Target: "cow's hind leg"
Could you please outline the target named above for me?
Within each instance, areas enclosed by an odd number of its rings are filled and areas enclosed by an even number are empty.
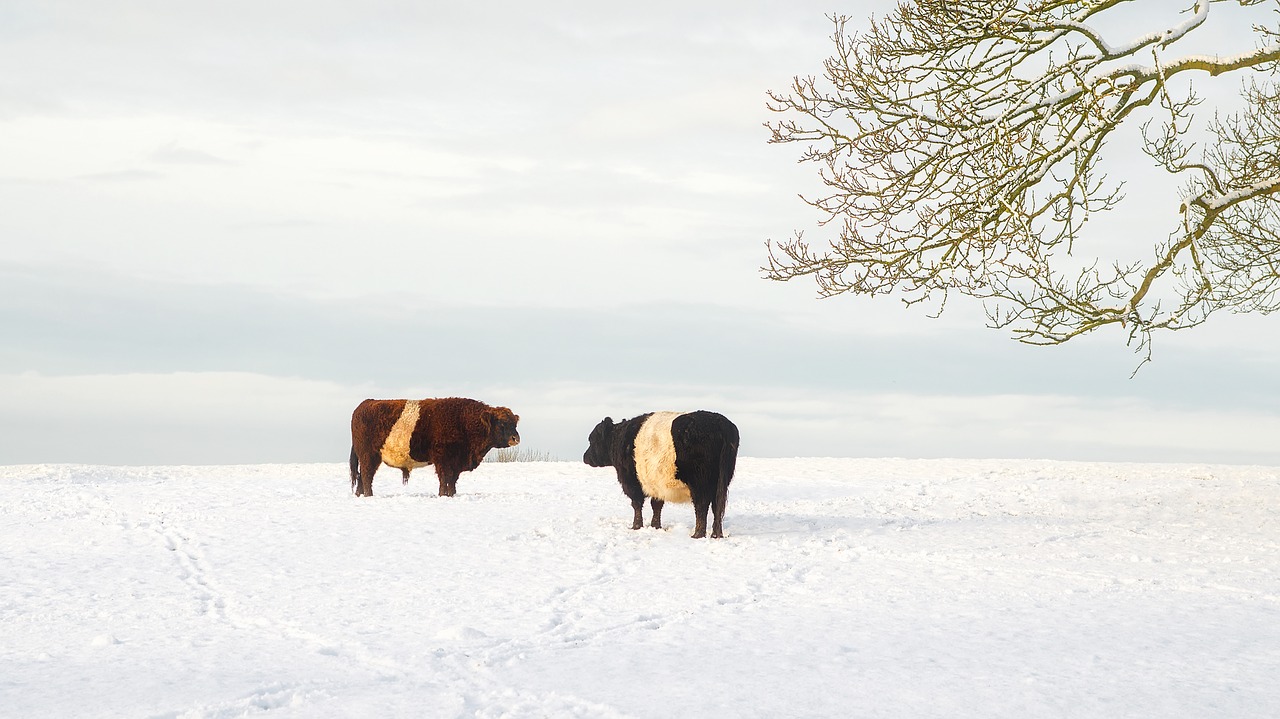
[[[727,492],[724,484],[722,481],[719,485],[711,503],[712,507],[713,522],[711,534],[711,538],[723,538],[722,521],[725,510]]]
[[[712,527],[711,538],[723,538],[722,521],[724,510],[724,505],[720,503],[716,503],[713,507],[713,523]]]
[[[704,538],[706,535],[706,527],[708,511],[710,507],[711,501],[710,497],[695,495],[693,499],[696,523],[692,538]]]
[[[712,504],[712,539],[724,539],[724,529],[721,525],[721,522],[724,517],[724,502],[717,502]]]
[[[359,457],[354,445],[353,445],[350,452],[350,458],[349,462],[351,486],[352,493],[355,494],[359,483]]]
[[[356,492],[356,496],[373,496],[372,489],[373,476],[381,465],[381,457],[375,453],[371,455],[367,455],[360,459],[360,469],[359,486]]]
[[[652,510],[652,517],[650,525],[652,528],[661,529],[661,515],[664,504],[664,500],[656,498],[651,498],[650,502]]]
[[[634,514],[633,524],[631,528],[635,531],[643,527],[643,520],[642,509],[645,497],[641,496],[638,498],[631,498],[631,503],[633,508]]]
[[[402,485],[406,485],[409,480],[410,474],[410,470],[406,468],[402,468]]]

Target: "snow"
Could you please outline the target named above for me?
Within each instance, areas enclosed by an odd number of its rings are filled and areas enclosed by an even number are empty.
[[[678,717],[1057,717],[1280,716],[1280,467],[949,460],[743,458],[730,491],[724,540],[691,540],[692,508],[668,505],[663,530],[629,530],[631,511],[611,472],[572,462],[488,464],[462,477],[456,498],[437,498],[432,473],[420,469],[403,488],[395,471],[379,472],[373,499],[352,497],[344,464],[142,467],[54,465],[0,467],[0,715],[18,717]]]

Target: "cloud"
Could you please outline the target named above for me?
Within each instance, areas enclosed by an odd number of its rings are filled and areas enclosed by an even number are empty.
[[[164,174],[152,171],[131,169],[125,170],[95,173],[80,175],[77,179],[85,180],[90,182],[117,183],[152,182],[164,179]]]
[[[1190,408],[1139,398],[1074,397],[1050,394],[938,394],[839,390],[813,387],[754,385],[603,383],[557,383],[526,386],[500,386],[487,390],[513,407],[523,408],[522,433],[554,453],[574,459],[582,450],[587,431],[606,415],[616,420],[649,411],[711,409],[733,418],[742,431],[744,456],[818,456],[1002,458],[1050,458],[1107,461],[1276,463],[1280,455],[1271,438],[1280,430],[1280,413],[1271,410]]]
[[[354,405],[352,389],[325,382],[233,372],[177,372],[48,376],[34,373],[0,374],[0,395],[7,399],[0,407],[0,432],[7,437],[0,464],[58,462],[125,464],[208,464],[344,460],[350,436],[342,421]]]
[[[822,388],[838,392],[979,396],[1002,395],[1054,395],[1105,398],[1133,397],[1188,408],[1266,409],[1280,405],[1280,392],[1270,377],[1280,346],[1214,343],[1205,348],[1167,346],[1133,381],[1127,378],[1139,359],[1105,338],[1088,338],[1056,349],[1016,345],[997,332],[969,331],[943,323],[913,322],[899,326],[883,321],[902,311],[885,304],[877,317],[868,308],[851,318],[847,306],[806,303],[806,314],[738,306],[605,296],[595,306],[573,307],[508,302],[500,295],[488,295],[488,281],[474,282],[468,294],[445,303],[406,292],[316,298],[240,285],[192,285],[146,280],[73,265],[38,267],[0,263],[0,323],[8,332],[0,350],[0,372],[66,374],[234,371],[305,378],[351,385],[416,386],[428,380],[438,392],[462,385],[563,382],[656,383]]]
[[[1149,462],[1280,463],[1273,439],[1280,430],[1280,415],[1270,411],[1182,409],[1132,398],[1113,399],[1036,395],[946,395],[838,391],[799,387],[656,383],[570,382],[468,383],[447,394],[428,383],[390,387],[368,383],[356,385],[241,372],[177,372],[48,376],[36,373],[0,374],[0,431],[7,439],[0,451],[0,464],[58,462],[138,464],[344,461],[349,444],[349,412],[365,397],[416,397],[462,394],[513,408],[520,416],[524,445],[570,462],[579,459],[591,427],[606,415],[618,419],[660,409],[711,409],[729,416],[741,429],[743,456],[820,456],[998,458],[1045,458]]]
[[[762,452],[902,454],[985,447],[998,452],[1116,447],[1117,456],[1148,441],[1116,424],[1129,415],[1157,427],[1163,415],[1225,427],[1253,438],[1233,417],[1267,418],[1280,399],[1271,371],[1280,355],[1276,333],[1232,317],[1156,347],[1157,361],[1130,382],[1137,359],[1112,335],[1076,340],[1068,347],[1033,350],[981,329],[981,306],[956,299],[936,323],[890,299],[813,301],[813,283],[776,284],[758,279],[765,237],[785,237],[819,219],[794,194],[820,191],[814,167],[766,143],[764,90],[816,70],[831,48],[825,5],[662,2],[640,6],[554,2],[543,4],[257,3],[149,4],[144,12],[123,12],[114,3],[25,4],[0,29],[0,144],[7,201],[0,225],[6,263],[0,263],[0,372],[56,398],[70,396],[61,378],[94,378],[81,385],[104,408],[138,397],[223,392],[249,414],[268,416],[306,452],[254,449],[225,418],[205,429],[226,440],[183,449],[188,457],[326,456],[334,437],[309,445],[298,438],[341,431],[349,393],[368,386],[392,394],[476,393],[526,404],[531,439],[565,453],[595,415],[704,403],[742,417]],[[146,458],[150,415],[182,423],[154,406],[108,434]],[[1136,242],[1160,221],[1140,209],[1128,215]],[[1226,447],[1191,438],[1167,426],[1187,447]],[[274,397],[271,408],[250,403],[254,392]],[[107,447],[82,426],[83,446]],[[196,404],[201,414],[222,417],[216,405]]]
[[[234,163],[204,151],[178,146],[174,143],[168,143],[151,154],[151,159],[156,162],[166,164],[191,165],[230,165]]]

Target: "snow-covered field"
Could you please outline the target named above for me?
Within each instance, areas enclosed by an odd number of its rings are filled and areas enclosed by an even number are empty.
[[[692,508],[668,504],[665,530],[629,530],[630,509],[611,472],[571,462],[488,464],[461,479],[457,498],[437,498],[430,469],[419,470],[406,488],[392,469],[378,473],[374,499],[353,498],[343,464],[188,467],[0,466],[0,715],[8,717],[690,717],[1276,717],[1280,708],[1280,468],[969,460],[743,459],[729,495],[725,540],[691,540]]]

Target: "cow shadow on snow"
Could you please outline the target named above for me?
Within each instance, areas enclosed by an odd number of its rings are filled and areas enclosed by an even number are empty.
[[[775,512],[765,514],[727,513],[725,519],[725,537],[811,536],[842,531],[854,535],[874,534],[889,529],[901,530],[914,529],[931,522],[916,520],[908,517],[854,516],[825,513]],[[376,501],[410,501],[414,502],[443,500],[450,503],[493,503],[510,504],[513,500],[512,492],[504,491],[475,491],[461,492],[452,497],[440,497],[433,488],[416,489],[394,489],[370,498]],[[692,534],[694,527],[694,519],[689,505],[670,506],[664,515],[662,529],[655,530],[646,523],[640,530],[632,530],[626,521],[625,510],[601,515],[598,519],[605,526],[615,526],[619,532],[659,532],[675,536]],[[518,498],[533,499],[540,497],[537,493],[517,493]],[[688,517],[679,511],[686,510]]]
[[[896,521],[888,521],[883,517],[872,517],[803,513],[772,513],[760,515],[744,514],[726,516],[726,537],[759,537],[788,535],[811,536],[818,534],[828,534],[841,531],[856,535],[868,534],[883,530],[886,526],[900,524]]]

